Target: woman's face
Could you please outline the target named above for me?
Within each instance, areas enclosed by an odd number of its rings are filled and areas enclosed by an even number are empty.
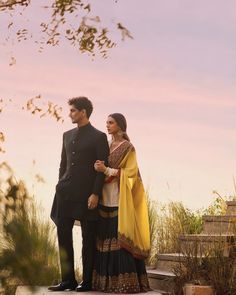
[[[120,128],[116,122],[115,119],[109,116],[106,123],[107,130],[109,134],[116,134],[119,130],[120,132]]]

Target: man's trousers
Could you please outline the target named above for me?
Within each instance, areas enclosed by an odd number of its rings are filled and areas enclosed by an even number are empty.
[[[75,219],[65,218],[60,218],[57,223],[57,229],[58,239],[60,258],[61,269],[62,281],[75,281],[74,262],[74,258],[73,241],[72,232]],[[93,221],[81,220],[82,244],[82,253],[83,275],[83,284],[87,284],[91,287],[92,279],[92,274],[94,266],[94,260],[96,248],[96,241],[97,221]]]

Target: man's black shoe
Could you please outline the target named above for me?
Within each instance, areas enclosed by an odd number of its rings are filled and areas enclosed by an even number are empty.
[[[76,292],[85,292],[93,290],[92,289],[91,285],[89,284],[84,284],[82,283],[78,285],[76,289]]]
[[[75,280],[74,282],[68,281],[62,281],[60,284],[53,286],[48,287],[48,290],[53,291],[60,291],[71,290],[69,291],[75,290],[76,286],[77,288],[77,283]]]

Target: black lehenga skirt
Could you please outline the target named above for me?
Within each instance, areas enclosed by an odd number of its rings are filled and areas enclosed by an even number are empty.
[[[96,249],[95,264],[93,275],[93,289],[99,291],[111,293],[133,293],[146,292],[150,290],[144,260],[136,259],[126,250],[120,247],[117,239],[118,219],[118,207],[107,207],[99,205],[99,213],[100,217],[98,223],[98,229]]]

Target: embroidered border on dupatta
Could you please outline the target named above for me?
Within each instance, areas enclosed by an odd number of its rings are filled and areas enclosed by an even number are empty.
[[[149,250],[145,251],[134,245],[133,241],[126,237],[124,234],[118,233],[118,239],[121,247],[125,249],[130,252],[133,256],[134,257],[138,259],[142,259],[147,258],[149,254]]]

